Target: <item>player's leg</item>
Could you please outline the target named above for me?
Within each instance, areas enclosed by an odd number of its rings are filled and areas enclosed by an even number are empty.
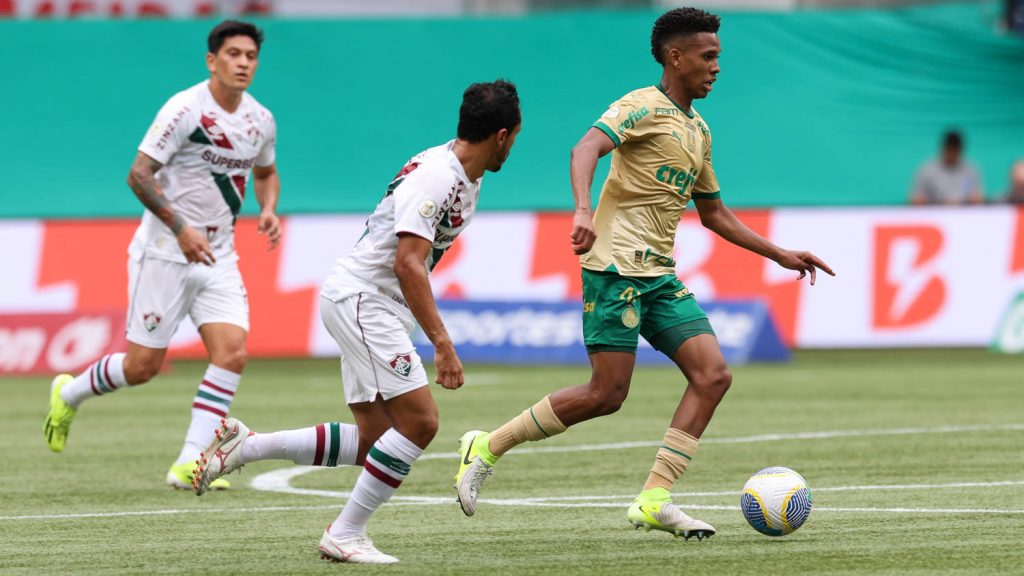
[[[246,346],[249,323],[248,305],[244,286],[236,262],[217,262],[212,266],[192,266],[190,270],[190,284],[198,288],[188,312],[197,327],[208,354],[209,362],[191,403],[190,423],[181,448],[166,477],[167,484],[175,488],[191,490],[193,486],[195,463],[214,438],[214,434],[221,426],[222,420],[227,418],[239,385],[247,359]],[[231,484],[221,479],[211,485],[216,489],[227,489]]]
[[[328,528],[322,547],[327,544],[326,554],[336,558],[336,554],[329,553],[338,548],[345,549],[345,543],[357,543],[366,538],[366,525],[376,510],[390,499],[410,472],[412,467],[436,433],[438,425],[437,409],[428,387],[424,386],[387,400],[377,402],[384,410],[391,425],[372,445],[365,457],[362,471],[342,512]]]
[[[321,311],[325,324],[342,347],[345,360],[343,364],[346,397],[355,416],[363,442],[375,437],[363,460],[363,469],[342,512],[324,533],[320,545],[321,556],[338,561],[364,563],[394,563],[398,560],[377,550],[367,535],[366,526],[373,513],[392,496],[436,433],[438,416],[436,406],[429,392],[427,375],[409,337],[414,322],[408,309],[384,297],[372,294],[360,294],[337,303],[322,304]],[[383,410],[385,418],[380,418],[363,405],[369,399]]]
[[[213,440],[203,452],[195,466],[192,481],[192,488],[198,496],[203,494],[222,477],[252,462],[264,460],[289,460],[299,465],[332,467],[357,464],[360,444],[359,431],[355,425],[341,422],[327,422],[304,428],[263,433],[252,432],[243,422],[234,418],[226,418],[219,429],[215,431]]]
[[[705,522],[691,518],[671,502],[670,492],[675,483],[686,471],[690,462],[697,452],[700,437],[729,386],[731,378],[714,336],[703,333],[686,340],[672,358],[686,375],[688,386],[665,434],[644,487],[626,514],[633,526],[664,530],[678,536],[703,538],[714,534],[714,528]]]
[[[371,446],[391,425],[380,403],[361,401],[349,405],[357,423],[328,422],[305,428],[264,433],[253,432],[242,422],[233,418],[224,419],[220,429],[215,432],[215,438],[204,451],[196,466],[191,486],[198,496],[204,494],[211,483],[251,462],[262,460],[289,460],[297,464],[330,467],[362,464]],[[353,373],[342,354],[341,366],[345,381],[351,383],[350,388],[356,387],[357,375]]]
[[[148,382],[157,374],[163,362],[168,344],[185,312],[190,297],[183,289],[187,272],[187,265],[151,259],[135,260],[129,258],[129,309],[127,315],[127,334],[128,344],[126,352],[106,355],[91,364],[77,376],[62,374],[55,377],[51,386],[50,405],[43,429],[49,448],[56,453],[64,449],[70,426],[81,404],[89,399]]]
[[[542,440],[565,431],[568,427],[589,419],[613,413],[620,408],[628,393],[635,361],[635,354],[643,311],[639,297],[645,291],[644,280],[583,270],[584,306],[583,322],[584,336],[592,367],[592,375],[587,383],[562,389],[548,396],[492,432],[469,431],[460,440],[460,467],[454,480],[461,508],[467,516],[473,515],[479,491],[497,460],[510,449],[525,442]]]
[[[627,513],[627,517],[634,526],[663,530],[678,536],[702,538],[714,534],[714,528],[704,522],[690,518],[671,502],[670,492],[675,483],[685,472],[698,447],[699,439],[730,384],[731,377],[707,317],[686,290],[670,287],[652,302],[648,329],[655,334],[648,338],[654,347],[671,357],[686,377],[688,384],[682,399],[664,436],[646,483]]]

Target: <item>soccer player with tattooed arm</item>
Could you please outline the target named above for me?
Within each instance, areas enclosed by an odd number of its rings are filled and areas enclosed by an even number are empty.
[[[206,63],[211,77],[175,95],[163,106],[141,143],[127,183],[147,210],[129,246],[128,273],[127,351],[103,356],[77,376],[58,374],[51,387],[49,410],[42,429],[51,451],[63,452],[71,424],[84,401],[150,381],[159,371],[173,335],[186,314],[197,327],[210,361],[192,402],[191,421],[179,454],[166,475],[166,483],[175,488],[191,489],[194,463],[228,413],[246,363],[246,341],[249,328],[248,302],[234,246],[234,226],[252,174],[254,193],[259,204],[258,233],[266,235],[269,250],[278,246],[282,230],[276,211],[280,187],[275,161],[276,126],[272,114],[247,93],[257,68],[264,34],[250,22],[226,21],[216,26],[208,35]],[[222,479],[212,487],[222,489],[230,485]]]
[[[474,514],[480,489],[500,457],[519,444],[551,437],[578,423],[618,411],[627,395],[633,376],[638,337],[643,337],[676,364],[688,382],[643,488],[627,511],[627,520],[638,528],[663,530],[677,536],[704,538],[716,532],[708,523],[689,517],[671,502],[670,491],[696,454],[699,440],[732,380],[708,317],[676,275],[673,253],[680,217],[692,198],[704,226],[728,241],[763,256],[815,282],[817,269],[833,274],[828,265],[809,252],[782,249],[749,229],[723,204],[712,161],[710,128],[691,104],[709,94],[720,70],[719,17],[696,8],[678,8],[665,13],[654,23],[650,48],[663,73],[657,84],[632,91],[611,105],[572,149],[570,171],[575,207],[570,243],[582,266],[584,340],[592,367],[590,382],[558,390],[492,432],[468,431],[460,441],[460,467],[455,478],[460,506],[468,517]],[[595,212],[591,213],[590,189],[598,159],[611,151],[613,160]]]

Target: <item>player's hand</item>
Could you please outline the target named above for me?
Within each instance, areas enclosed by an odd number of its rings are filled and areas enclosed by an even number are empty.
[[[435,347],[435,358],[436,382],[444,388],[453,390],[461,387],[464,383],[463,366],[456,353],[453,345],[449,344]]]
[[[259,218],[257,232],[261,235],[266,234],[268,242],[268,251],[272,251],[279,245],[282,232],[280,221],[278,216],[272,212],[261,212]]]
[[[819,269],[835,277],[835,272],[823,261],[811,253],[806,251],[799,251],[785,250],[777,261],[780,266],[788,269],[801,271],[798,279],[803,279],[806,275],[810,274],[810,284],[814,286],[816,279],[816,271]]]
[[[182,251],[186,259],[189,263],[201,263],[210,266],[216,261],[206,236],[194,228],[186,225],[181,228],[177,235],[177,240]]]
[[[589,251],[596,239],[596,235],[592,220],[592,213],[588,210],[576,210],[573,217],[573,226],[571,236],[571,243],[574,254],[581,255]]]

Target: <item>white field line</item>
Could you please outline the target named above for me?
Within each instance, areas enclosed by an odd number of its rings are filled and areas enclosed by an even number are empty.
[[[0,521],[54,520],[173,515],[196,513],[205,514],[232,514],[337,509],[341,508],[341,503],[327,505],[287,506],[232,508],[167,509],[134,511],[36,515],[0,516]],[[501,499],[480,499],[480,503],[497,506],[555,508],[626,508],[632,496],[610,495]],[[817,506],[812,509],[816,512],[861,513],[963,514],[1012,515],[1024,514],[1024,509],[934,508],[913,508],[827,507]],[[970,487],[1023,486],[1024,481],[1005,481],[986,483],[954,483],[948,484],[855,486],[820,488],[816,491],[847,491],[926,488],[932,490],[937,489]],[[415,506],[432,505],[455,506],[454,497],[420,496],[394,496],[388,506]],[[687,503],[684,508],[698,510],[738,511],[740,506],[691,504]],[[736,496],[737,491],[717,493],[680,493],[675,496],[721,495]],[[348,493],[340,492],[316,491],[321,496],[346,497]],[[288,493],[307,493],[305,490]]]
[[[798,440],[826,439],[852,437],[890,436],[920,434],[942,434],[966,432],[1007,431],[1024,431],[1024,424],[1007,424],[1003,425],[976,425],[886,429],[831,431],[755,435],[738,437],[704,438],[700,440],[701,444],[735,444]],[[654,447],[660,446],[662,441],[635,441],[627,442],[563,446],[519,447],[508,455],[520,455],[593,451]],[[457,459],[458,455],[454,452],[432,452],[422,455],[418,460]]]
[[[1011,431],[1024,430],[1024,424],[979,425],[871,430],[829,431],[786,434],[772,434],[727,438],[705,438],[701,443],[746,443],[865,436],[883,436],[913,434],[934,434],[985,431]],[[0,521],[18,521],[170,515],[194,513],[255,513],[306,510],[337,509],[341,504],[334,505],[233,508],[163,509],[159,510],[60,514],[0,516]],[[480,499],[481,503],[500,506],[515,506],[577,508],[624,507],[634,495],[579,496],[505,499]],[[323,467],[297,466],[268,472],[255,477],[250,485],[256,490],[336,498],[348,498],[349,492],[294,488],[290,485],[291,479]],[[1002,481],[998,482],[967,482],[943,484],[868,485],[860,486],[815,487],[814,492],[975,488],[1024,485],[1024,481]],[[814,511],[833,512],[879,513],[919,513],[1024,514],[1024,509],[837,508],[833,507],[815,507]],[[518,455],[621,449],[658,446],[661,442],[624,442],[575,446],[523,448],[510,453]],[[453,505],[454,497],[412,496],[395,496],[388,505]],[[737,491],[676,493],[678,497],[735,496]],[[739,510],[738,506],[703,505],[687,504],[686,508],[706,510]],[[440,459],[455,459],[456,455],[449,453],[429,453],[422,456],[419,460]]]

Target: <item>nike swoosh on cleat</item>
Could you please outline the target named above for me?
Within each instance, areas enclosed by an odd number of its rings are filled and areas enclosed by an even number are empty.
[[[470,444],[463,458],[463,464],[466,465],[470,465],[472,460],[468,459],[472,449],[472,445],[475,440],[475,436],[474,439],[470,441]]]

